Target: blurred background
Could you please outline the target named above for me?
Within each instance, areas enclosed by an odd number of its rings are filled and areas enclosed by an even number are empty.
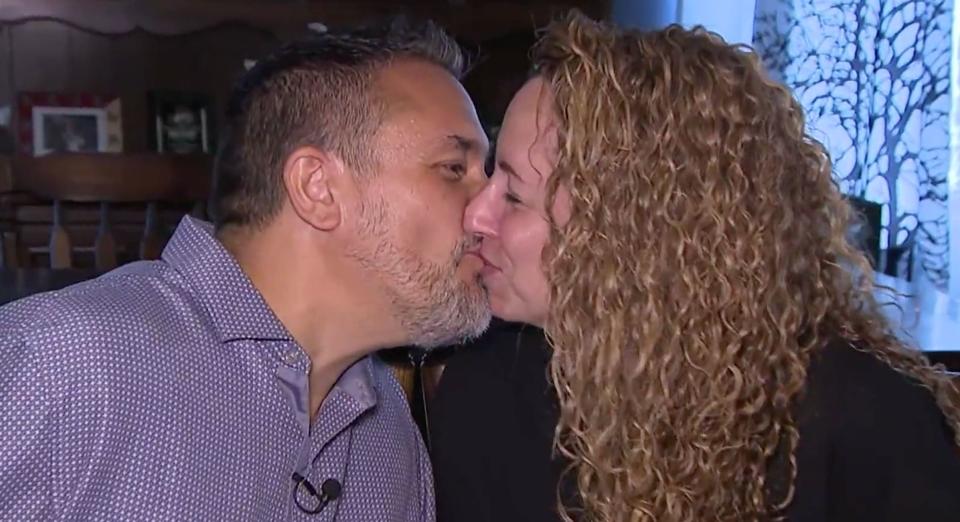
[[[0,0],[0,302],[79,281],[129,261],[156,258],[182,214],[203,215],[218,125],[229,88],[246,67],[282,42],[316,31],[362,25],[395,13],[434,19],[447,27],[473,56],[475,67],[465,81],[486,129],[494,136],[507,103],[527,75],[527,50],[535,39],[535,29],[571,6],[626,27],[653,29],[669,24],[704,25],[732,42],[754,46],[773,77],[793,88],[807,113],[811,133],[826,144],[832,155],[837,183],[865,218],[852,235],[873,260],[883,282],[905,294],[888,298],[901,307],[891,312],[920,347],[956,364],[960,343],[960,182],[957,174],[958,92],[956,9],[951,0],[78,0]]]

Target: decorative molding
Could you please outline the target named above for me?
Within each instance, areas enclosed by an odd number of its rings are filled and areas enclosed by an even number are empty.
[[[221,25],[234,23],[275,32],[276,11],[290,11],[290,9],[263,9],[263,5],[217,1],[170,0],[165,2],[155,1],[111,0],[5,0],[0,6],[0,24],[15,24],[45,20],[60,22],[87,32],[109,35],[120,35],[138,31],[161,36],[176,36],[213,28]]]
[[[450,5],[443,7],[423,5],[398,6],[395,2],[380,0],[361,1],[333,0],[316,0],[307,2],[283,3],[259,1],[199,0],[4,0],[0,5],[0,24],[17,24],[40,20],[57,21],[88,32],[110,35],[120,35],[136,31],[163,36],[176,36],[210,29],[222,25],[239,24],[280,36],[302,34],[309,22],[321,22],[330,27],[354,24],[400,11],[434,19],[462,38],[483,39],[518,31],[530,30],[545,23],[566,5],[572,7],[586,2],[558,2],[551,5],[526,5],[509,2],[486,3],[482,6]]]

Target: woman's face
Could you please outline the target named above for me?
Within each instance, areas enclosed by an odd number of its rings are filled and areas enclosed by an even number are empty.
[[[485,263],[482,275],[494,314],[505,320],[523,322],[544,327],[549,303],[549,288],[542,261],[542,251],[549,238],[550,228],[547,216],[546,181],[553,172],[557,159],[557,137],[553,98],[548,86],[541,78],[534,78],[522,87],[513,98],[507,110],[498,136],[493,174],[487,187],[472,199],[465,212],[464,224],[466,231],[482,238],[480,253]],[[557,222],[562,225],[570,216],[570,194],[561,188],[552,207]]]

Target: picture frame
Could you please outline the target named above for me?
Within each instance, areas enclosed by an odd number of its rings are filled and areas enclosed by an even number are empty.
[[[121,100],[111,95],[26,92],[18,96],[18,119],[20,152],[30,156],[40,156],[52,153],[117,153],[123,151]]]
[[[151,91],[148,95],[148,101],[150,116],[149,142],[156,152],[167,154],[211,154],[215,148],[213,117],[213,103],[211,97],[204,94],[178,91]]]

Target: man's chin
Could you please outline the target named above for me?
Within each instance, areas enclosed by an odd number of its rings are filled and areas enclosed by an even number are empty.
[[[423,339],[423,342],[413,343],[417,346],[428,351],[438,348],[463,344],[470,342],[480,337],[488,328],[492,320],[492,314],[488,314],[483,319],[458,332],[453,333],[449,336]]]
[[[481,336],[489,327],[493,317],[492,312],[488,307],[486,313],[464,337],[463,341],[468,341],[473,340]]]
[[[438,321],[433,329],[424,330],[412,336],[412,345],[428,350],[441,347],[462,344],[476,339],[486,331],[492,320],[493,315],[484,298],[481,302],[476,300],[475,305],[482,303],[482,306],[475,306],[468,310],[462,309],[451,315],[465,319],[458,324],[446,324],[445,332],[437,331],[440,325],[444,324],[444,321]]]

